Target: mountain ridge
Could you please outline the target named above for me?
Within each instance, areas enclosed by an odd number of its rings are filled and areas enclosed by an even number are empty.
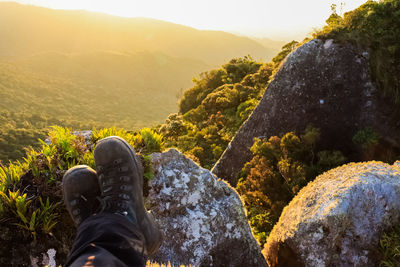
[[[39,51],[83,52],[95,50],[137,51],[144,49],[163,52],[172,56],[184,57],[188,56],[194,58],[203,60],[209,63],[218,65],[231,58],[250,54],[254,57],[269,60],[276,54],[276,50],[266,48],[261,44],[247,37],[237,36],[231,33],[221,31],[199,30],[191,27],[149,18],[131,18],[119,17],[101,13],[96,13],[83,10],[56,10],[29,5],[24,5],[12,2],[0,2],[0,25],[8,25],[0,28],[0,33],[5,39],[0,46],[0,57],[7,58],[13,58],[30,55]],[[30,44],[29,48],[24,47],[26,43]]]

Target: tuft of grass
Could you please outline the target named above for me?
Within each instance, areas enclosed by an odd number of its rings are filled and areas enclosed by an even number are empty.
[[[113,128],[107,128],[98,130],[94,129],[92,132],[92,136],[91,140],[93,145],[95,145],[100,140],[110,136],[118,136],[124,139],[129,143],[132,145],[134,144],[133,139],[133,134],[121,128],[122,129],[118,129],[115,127],[111,127]]]
[[[381,260],[379,266],[390,267],[400,266],[400,224],[390,230],[381,237],[380,244]]]
[[[0,191],[3,192],[7,189],[11,188],[14,184],[18,182],[23,173],[25,173],[29,166],[18,161],[15,163],[10,163],[8,166],[0,165]]]

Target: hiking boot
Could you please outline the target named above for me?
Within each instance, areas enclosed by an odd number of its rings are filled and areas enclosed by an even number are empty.
[[[78,165],[68,170],[63,177],[63,194],[64,202],[69,213],[76,226],[78,226],[86,219],[95,213],[98,209],[100,204],[97,198],[101,195],[96,172],[88,166],[84,165]]]
[[[101,192],[102,208],[101,212],[108,212],[122,215],[138,227],[145,239],[145,254],[149,256],[155,253],[161,244],[162,240],[161,232],[158,227],[151,214],[146,211],[143,202],[143,168],[141,163],[133,148],[123,138],[112,136],[101,140],[97,143],[94,153],[94,157],[97,168],[98,178]]]

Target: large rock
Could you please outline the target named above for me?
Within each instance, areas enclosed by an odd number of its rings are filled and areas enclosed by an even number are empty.
[[[152,165],[154,169],[154,178],[151,183],[149,198],[152,213],[160,225],[165,235],[165,239],[160,249],[152,259],[160,263],[170,262],[179,266],[180,264],[199,266],[265,266],[266,262],[257,243],[252,234],[246,218],[242,203],[237,193],[229,185],[218,179],[209,171],[200,167],[175,149],[171,149],[164,153],[152,153]]]
[[[366,163],[352,163],[326,172],[304,188],[297,195],[284,210],[278,222],[273,229],[263,252],[270,266],[376,266],[378,259],[376,253],[382,233],[390,227],[398,223],[400,214],[400,164],[389,165],[379,162],[370,162]]]
[[[381,94],[374,88],[369,73],[368,52],[360,52],[350,44],[337,44],[330,40],[325,41],[316,39],[305,44],[290,54],[270,84],[258,106],[240,129],[212,171],[219,177],[225,179],[235,186],[237,182],[236,176],[243,166],[251,157],[250,148],[255,137],[267,137],[283,134],[290,131],[303,132],[309,123],[321,129],[321,149],[339,149],[347,155],[352,155],[356,149],[352,141],[354,134],[361,129],[371,127],[381,135],[392,146],[399,147],[400,125],[399,115],[394,113],[394,108],[390,101],[382,99]]]

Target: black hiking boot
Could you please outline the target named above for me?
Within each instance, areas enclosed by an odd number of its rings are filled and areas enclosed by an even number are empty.
[[[145,254],[149,256],[155,253],[161,244],[162,240],[162,236],[157,224],[154,220],[151,214],[146,211],[143,202],[143,168],[141,163],[133,148],[123,138],[112,136],[101,140],[97,143],[94,153],[95,162],[97,167],[98,178],[101,192],[102,206],[101,212],[108,212],[123,215],[134,224],[138,226],[145,239]]]
[[[63,177],[63,194],[64,202],[69,213],[76,226],[78,226],[86,219],[95,213],[98,209],[100,204],[98,198],[101,195],[96,172],[88,166],[84,165],[78,165],[68,170]]]

